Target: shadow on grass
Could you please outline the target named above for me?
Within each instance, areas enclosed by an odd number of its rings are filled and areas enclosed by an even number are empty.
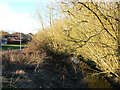
[[[10,50],[8,49],[12,50],[16,49],[20,49],[20,47],[8,46],[2,46],[2,50]],[[22,50],[24,47],[21,47]]]
[[[9,50],[10,49],[11,50],[16,49],[20,49],[20,45],[16,44],[6,44],[8,45],[3,45],[2,48],[2,50]],[[21,49],[25,48],[25,46],[23,45],[21,45]]]

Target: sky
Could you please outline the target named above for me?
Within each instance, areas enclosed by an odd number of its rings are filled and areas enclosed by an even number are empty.
[[[29,33],[34,33],[34,34],[38,32],[41,28],[40,22],[39,19],[35,19],[37,18],[37,9],[39,9],[42,11],[41,14],[44,18],[46,16],[44,16],[47,11],[48,10],[42,10],[46,5],[52,1],[50,0],[38,0],[40,1],[36,0],[0,0],[0,30],[4,30],[10,33],[16,32]]]
[[[26,34],[29,33],[34,33],[34,34],[38,32],[42,28],[40,22],[38,18],[37,11],[37,9],[40,10],[40,13],[44,20],[45,21],[44,24],[45,25],[47,26],[49,24],[47,23],[48,19],[47,20],[46,16],[49,11],[46,9],[46,5],[49,5],[47,4],[52,3],[56,1],[60,1],[58,0],[0,0],[0,30],[4,30],[10,33],[17,32],[21,32]],[[103,0],[106,1],[108,0]]]

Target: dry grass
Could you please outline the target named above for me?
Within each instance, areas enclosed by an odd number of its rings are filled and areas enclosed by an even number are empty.
[[[54,55],[53,54],[49,55],[45,51],[42,47],[36,46],[33,45],[36,43],[31,42],[33,43],[29,44],[28,48],[25,49],[21,51],[7,51],[3,53],[2,52],[3,68],[3,84],[6,83],[8,83],[10,87],[14,86],[17,87],[17,86],[21,88],[21,87],[26,88],[40,88],[40,87],[44,88],[48,88],[53,87],[51,88],[64,87],[62,88],[69,87],[87,87],[86,83],[84,80],[84,76],[81,71],[82,70],[78,70],[76,74],[76,72],[74,72],[74,69],[69,61],[69,57],[67,56]],[[6,81],[8,82],[5,82]]]

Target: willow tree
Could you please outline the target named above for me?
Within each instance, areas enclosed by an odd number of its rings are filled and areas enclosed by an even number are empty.
[[[72,0],[72,1],[67,0],[62,2],[61,3],[61,9],[64,14],[64,18],[67,19],[66,22],[67,27],[62,27],[64,28],[63,31],[64,32],[66,37],[66,41],[73,42],[76,47],[75,49],[74,47],[74,52],[75,52],[79,59],[80,60],[87,64],[89,67],[97,72],[97,74],[101,74],[102,75],[114,86],[120,87],[120,83],[119,74],[118,72],[120,67],[119,64],[120,49],[119,46],[119,29],[118,25],[120,21],[118,16],[119,12],[119,3],[117,2],[80,2],[76,0]],[[82,56],[87,59],[84,60],[80,58],[79,57],[79,55],[83,55]]]

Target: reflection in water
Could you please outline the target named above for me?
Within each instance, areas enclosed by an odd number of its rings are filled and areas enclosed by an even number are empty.
[[[87,78],[88,84],[89,87],[92,88],[112,88],[110,84],[104,77],[98,76],[92,76]]]
[[[91,88],[112,88],[112,86],[110,84],[103,76],[99,75],[95,75],[93,76],[87,75],[88,73],[88,71],[86,72],[87,78],[86,77],[88,84],[88,86]],[[75,65],[80,64],[81,65],[80,61],[78,59],[77,61],[77,56],[72,54],[70,57],[70,59],[73,63],[74,62]],[[77,68],[76,66],[75,68]],[[89,72],[91,72],[90,70]],[[76,72],[76,69],[75,70]]]

